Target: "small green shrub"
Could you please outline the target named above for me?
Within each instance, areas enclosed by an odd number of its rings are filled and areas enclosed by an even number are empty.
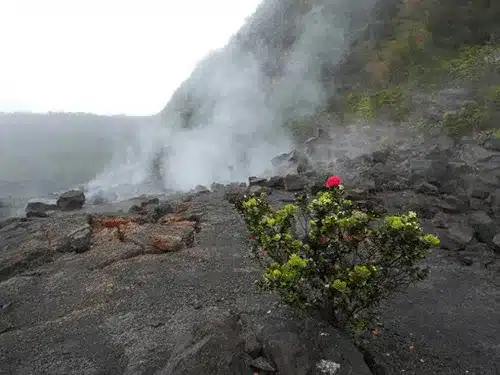
[[[442,69],[447,72],[450,79],[459,82],[476,82],[483,81],[491,76],[498,67],[498,63],[492,56],[500,50],[500,45],[471,45],[462,47],[458,52],[454,52],[451,56],[442,59]]]
[[[458,134],[472,133],[483,130],[488,129],[490,125],[491,116],[489,108],[484,106],[480,106],[472,103],[462,106],[457,114],[449,112],[444,114],[443,118],[439,124],[445,131],[451,134],[460,135]]]
[[[398,121],[404,120],[409,114],[409,107],[407,99],[402,88],[397,85],[388,89],[381,89],[373,92],[357,93],[347,93],[345,96],[345,102],[347,111],[357,117],[368,120],[383,117],[393,120]]]
[[[364,119],[374,119],[377,115],[377,110],[370,96],[366,95],[362,95],[356,98],[354,97],[351,98],[351,103],[355,103],[353,108],[354,114]],[[357,101],[354,100],[357,99]]]
[[[300,117],[287,121],[283,124],[284,128],[289,131],[298,142],[302,142],[317,135],[317,129],[325,126],[325,124],[329,124],[332,126],[337,126],[342,124],[342,118],[340,117],[340,113],[332,111],[321,110],[312,115]]]
[[[369,213],[359,210],[353,202],[347,199],[339,177],[328,178],[327,185],[311,199],[306,195],[297,197],[294,204],[288,204],[284,208],[276,210],[269,205],[264,194],[259,196],[251,195],[236,204],[237,210],[242,214],[252,238],[252,250],[265,269],[263,278],[257,282],[262,290],[277,291],[285,302],[297,308],[321,313],[323,317],[337,326],[351,328],[362,328],[373,319],[373,308],[390,295],[427,276],[427,268],[419,266],[419,261],[425,258],[431,246],[439,244],[439,239],[433,235],[423,233],[415,212],[378,218]]]
[[[409,113],[409,108],[408,104],[407,99],[404,93],[404,89],[398,86],[394,86],[389,89],[380,90],[373,95],[373,99],[377,108],[380,108],[380,112],[387,114],[390,119],[395,120],[402,120],[406,118]]]
[[[500,85],[493,85],[488,87],[485,91],[484,97],[487,104],[491,106],[497,110],[500,109]]]

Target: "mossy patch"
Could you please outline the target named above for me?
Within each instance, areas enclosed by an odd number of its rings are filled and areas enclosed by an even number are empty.
[[[394,39],[379,43],[379,47],[373,51],[374,58],[368,62],[366,70],[371,76],[362,90],[358,88],[344,91],[343,110],[351,117],[366,119],[384,118],[396,121],[403,121],[409,118],[413,110],[411,92],[421,93],[438,91],[447,87],[462,87],[469,91],[471,103],[467,103],[457,112],[444,113],[443,119],[437,123],[443,131],[453,134],[466,134],[493,128],[500,119],[500,45],[467,45],[455,50],[446,50],[438,48],[433,43],[431,34],[421,30],[422,23],[409,22],[407,26],[396,28]]]
[[[476,133],[491,127],[491,116],[488,108],[476,105],[477,104],[466,104],[456,113],[446,112],[439,124],[447,133],[456,134]]]
[[[376,91],[368,91],[360,93],[352,92],[346,92],[343,99],[346,112],[360,118],[369,120],[384,117],[393,120],[399,121],[404,120],[409,113],[410,109],[408,99],[403,88],[399,86],[395,86],[387,89],[383,89]]]

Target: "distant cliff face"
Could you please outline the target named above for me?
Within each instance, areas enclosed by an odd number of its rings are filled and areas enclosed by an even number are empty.
[[[163,118],[174,126],[192,127],[221,121],[222,112],[238,122],[251,118],[253,122],[280,122],[287,118],[313,113],[327,103],[335,88],[331,70],[339,63],[346,51],[350,40],[369,17],[376,0],[366,0],[354,2],[345,0],[330,1],[326,0],[265,0],[224,49],[212,53],[199,63],[194,72],[180,87],[162,112]],[[240,113],[236,115],[235,107]]]
[[[433,83],[474,86],[478,76],[495,87],[473,99],[482,107],[495,108],[500,90],[500,75],[494,63],[487,67],[482,62],[496,50],[500,51],[500,2],[489,0],[469,1],[465,0],[265,0],[262,4],[226,47],[213,53],[201,62],[190,77],[179,88],[161,114],[169,127],[190,128],[201,126],[217,126],[229,134],[240,133],[247,135],[257,133],[269,138],[271,129],[290,120],[311,116],[323,109],[337,111],[339,106],[355,112],[379,112],[378,102],[388,103],[399,121],[412,110],[403,106],[406,93]],[[374,91],[375,98],[362,96],[369,90]]]

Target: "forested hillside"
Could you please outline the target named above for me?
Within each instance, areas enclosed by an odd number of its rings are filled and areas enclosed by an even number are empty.
[[[312,132],[319,116],[331,118],[332,127],[348,120],[382,118],[396,122],[411,121],[422,130],[441,129],[453,135],[495,129],[499,124],[500,90],[500,3],[492,0],[365,0],[361,1],[289,0],[266,0],[223,50],[215,52],[200,63],[194,73],[176,92],[162,114],[169,122],[180,121],[177,125],[191,127],[210,122],[221,100],[237,93],[246,104],[260,95],[260,104],[270,108],[276,123],[287,124],[300,138]],[[236,79],[245,84],[227,90],[227,82]]]

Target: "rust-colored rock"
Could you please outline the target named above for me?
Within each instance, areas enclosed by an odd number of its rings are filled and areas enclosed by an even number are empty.
[[[190,222],[176,222],[178,223],[160,224],[155,224],[147,223],[143,225],[131,226],[127,226],[120,230],[124,241],[128,241],[139,244],[145,248],[147,252],[153,249],[164,251],[177,251],[184,247],[191,245],[194,239],[195,228],[195,224]],[[179,241],[183,245],[179,246]]]
[[[112,228],[114,227],[119,228],[119,227],[130,223],[130,220],[126,220],[122,218],[112,218],[114,219],[109,218],[101,221],[101,225],[107,228]]]
[[[185,247],[191,246],[194,241],[194,235],[197,229],[197,221],[188,219],[179,214],[170,214],[160,219],[159,223],[154,223],[144,222],[143,218],[136,216],[112,216],[94,217],[92,221],[93,235],[93,244],[96,245],[114,242],[122,242],[133,243],[141,247],[147,253],[169,252],[178,251]]]
[[[104,228],[121,228],[128,225],[135,224],[135,225],[140,224],[145,220],[141,217],[133,216],[104,216],[102,217],[94,217],[92,221],[92,225],[95,230],[101,230]]]
[[[177,236],[167,235],[156,235],[153,239],[151,243],[152,248],[161,252],[173,252],[177,251],[182,250],[185,246],[181,238]]]
[[[167,224],[175,222],[179,222],[186,221],[185,217],[181,216],[183,215],[174,214],[170,214],[172,215],[168,215],[160,219],[159,223],[163,224]]]
[[[124,241],[126,237],[130,237],[136,234],[138,228],[144,221],[141,217],[131,216],[105,216],[103,217],[94,217],[92,221],[93,237],[93,243],[96,244],[114,241]]]

